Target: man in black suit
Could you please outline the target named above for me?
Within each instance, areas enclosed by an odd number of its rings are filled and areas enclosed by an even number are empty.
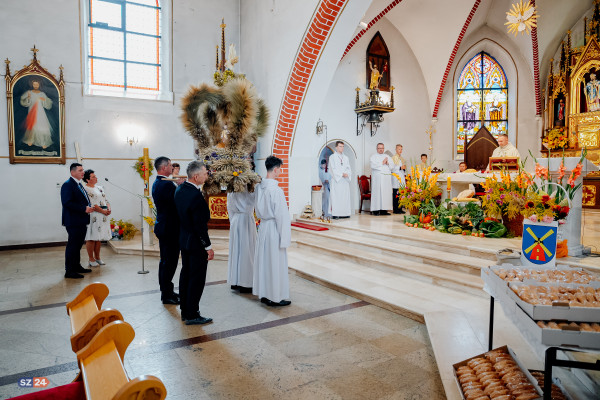
[[[83,268],[80,263],[80,251],[85,239],[87,230],[87,226],[90,222],[90,218],[89,214],[94,211],[90,201],[81,181],[84,175],[84,170],[81,164],[77,163],[71,163],[70,170],[71,177],[61,186],[62,220],[62,225],[66,228],[68,235],[68,240],[65,252],[65,278],[79,279],[84,277],[80,273],[88,273],[92,270]]]
[[[174,182],[164,179],[172,174],[173,168],[171,162],[167,157],[162,156],[155,159],[154,165],[158,175],[152,187],[152,196],[157,209],[157,216],[154,228],[154,232],[159,240],[160,257],[158,274],[161,293],[161,299],[164,304],[180,304],[180,298],[178,294],[174,292],[173,278],[175,274],[178,264],[180,251],[179,242],[179,219],[175,205],[174,196],[176,187]]]
[[[204,289],[208,262],[214,258],[214,252],[211,248],[211,243],[208,234],[207,223],[210,217],[210,212],[200,188],[207,178],[208,173],[204,164],[198,161],[192,161],[187,168],[187,181],[177,188],[175,194],[175,202],[180,222],[180,242],[182,257],[182,269],[180,274],[181,316],[187,325],[204,324],[211,322],[212,318],[202,317],[199,312],[199,303]]]

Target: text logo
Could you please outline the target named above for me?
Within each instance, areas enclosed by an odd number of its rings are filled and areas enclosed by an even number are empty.
[[[20,379],[19,378],[18,385],[19,387],[28,388],[44,388],[48,386],[49,385],[49,381],[47,378],[43,377],[25,377]]]

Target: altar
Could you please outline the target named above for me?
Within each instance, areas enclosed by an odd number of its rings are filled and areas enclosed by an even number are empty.
[[[500,178],[500,171],[492,173],[481,173],[477,172],[471,173],[467,172],[459,173],[443,173],[439,175],[437,184],[442,191],[442,201],[447,198],[451,199],[458,196],[458,194],[465,190],[469,189],[471,184],[480,184],[486,181],[486,178],[492,176],[496,175],[499,180]],[[449,197],[447,188],[448,184],[448,178],[450,178],[450,186]],[[510,172],[511,177],[518,175],[518,172]]]

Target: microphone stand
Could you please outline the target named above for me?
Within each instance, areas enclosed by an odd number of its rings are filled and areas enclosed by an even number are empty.
[[[143,206],[143,202],[145,197],[130,191],[108,180],[108,178],[105,178],[105,181],[118,188],[140,199],[141,213],[140,215],[141,219],[141,230],[142,236],[141,240],[142,248],[142,269],[137,274],[146,274],[150,272],[145,269],[144,256],[145,255],[144,248],[144,229]]]

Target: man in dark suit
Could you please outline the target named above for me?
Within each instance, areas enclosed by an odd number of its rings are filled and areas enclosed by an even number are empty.
[[[85,239],[87,230],[87,226],[90,222],[90,218],[89,214],[94,211],[90,201],[81,181],[84,175],[84,170],[81,164],[77,163],[71,163],[70,170],[71,177],[61,186],[62,220],[62,225],[66,228],[68,235],[68,240],[65,252],[65,278],[79,279],[84,277],[80,273],[88,273],[92,270],[83,268],[80,263],[80,251]]]
[[[172,173],[173,169],[171,162],[167,157],[162,156],[155,159],[155,168],[157,172],[157,177],[152,187],[152,196],[157,209],[157,216],[154,228],[154,232],[159,240],[160,257],[158,274],[161,293],[161,299],[164,304],[180,304],[180,298],[178,294],[174,292],[173,278],[175,274],[178,264],[180,251],[179,240],[179,219],[175,205],[174,196],[176,187],[173,181],[165,180]]]
[[[177,188],[175,194],[175,202],[180,222],[180,242],[182,257],[182,269],[180,274],[181,316],[187,325],[204,324],[211,322],[212,318],[202,317],[199,312],[199,303],[204,289],[208,262],[214,258],[214,252],[211,248],[211,244],[208,232],[207,223],[210,217],[210,212],[200,188],[209,176],[204,164],[198,161],[192,161],[187,168],[187,181]]]

